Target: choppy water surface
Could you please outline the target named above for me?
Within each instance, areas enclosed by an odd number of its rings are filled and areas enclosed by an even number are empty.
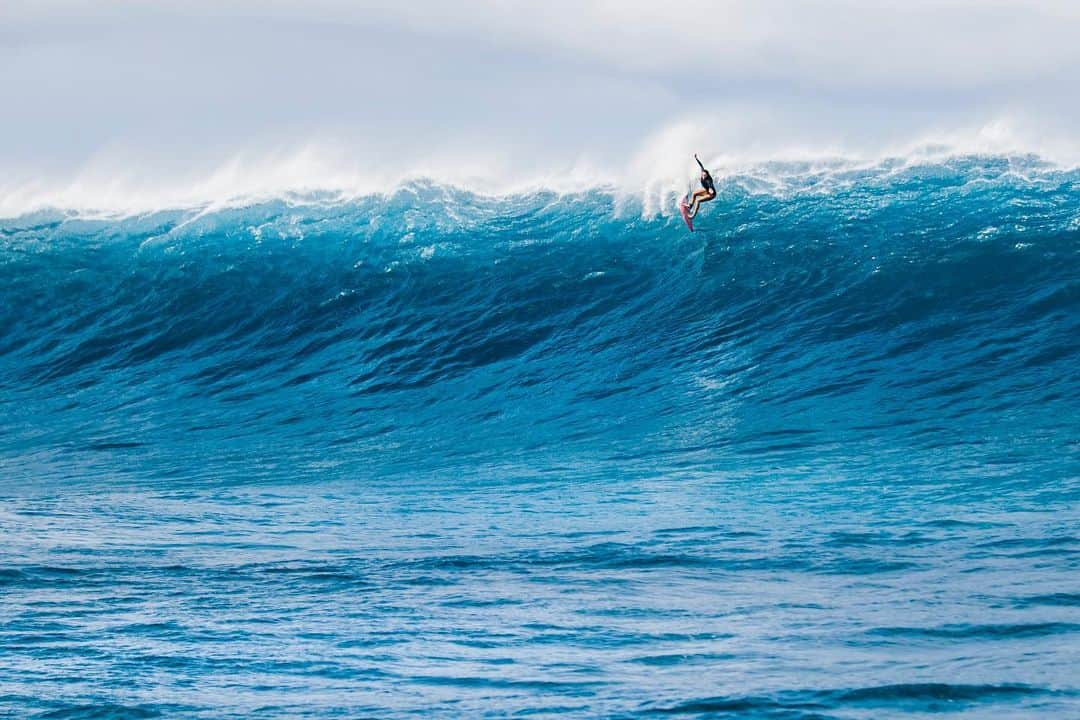
[[[789,166],[726,181],[695,232],[603,193],[488,199],[422,183],[385,197],[90,220],[50,212],[0,222],[0,713],[16,717],[348,717],[509,715],[866,718],[943,713],[960,717],[1080,716],[1080,512],[1080,176],[1024,158],[959,158],[938,164],[821,171]]]

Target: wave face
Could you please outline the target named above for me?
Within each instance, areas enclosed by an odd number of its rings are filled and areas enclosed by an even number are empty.
[[[536,713],[591,717],[644,713],[744,717],[874,717],[929,712],[1058,717],[1076,711],[1076,508],[1080,493],[1080,175],[1027,158],[961,157],[935,163],[854,168],[777,165],[724,180],[690,235],[677,217],[644,213],[642,201],[601,192],[485,197],[420,181],[384,197],[287,199],[234,208],[169,211],[100,220],[53,211],[0,221],[0,533],[0,586],[5,594],[3,706],[60,717],[438,715]]]
[[[163,212],[114,222],[39,216],[4,222],[0,254],[2,399],[11,409],[0,429],[9,474],[190,478],[196,466],[219,478],[261,476],[260,464],[302,473],[311,459],[322,477],[329,457],[349,476],[513,464],[533,470],[566,465],[718,469],[792,456],[866,473],[897,466],[951,473],[992,465],[999,472],[1062,471],[1076,448],[1060,444],[1076,419],[1080,220],[1077,174],[1016,167],[1016,161],[969,159],[906,169],[793,174],[778,191],[750,178],[734,178],[704,212],[699,233],[687,235],[676,218],[644,219],[603,193],[487,199],[441,187],[418,184],[385,198],[299,206],[278,202],[206,213]]]

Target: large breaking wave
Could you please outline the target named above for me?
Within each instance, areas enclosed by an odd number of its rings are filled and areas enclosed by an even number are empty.
[[[492,197],[419,181],[391,193],[350,199],[308,196],[213,210],[167,210],[124,218],[90,219],[57,210],[0,221],[0,464],[8,477],[197,481],[316,476],[398,476],[421,472],[509,474],[721,470],[736,467],[806,469],[886,479],[901,469],[909,479],[935,475],[1068,476],[1076,471],[1080,328],[1080,174],[1024,158],[969,156],[922,164],[887,162],[861,169],[780,164],[725,179],[691,235],[678,220],[608,191]]]

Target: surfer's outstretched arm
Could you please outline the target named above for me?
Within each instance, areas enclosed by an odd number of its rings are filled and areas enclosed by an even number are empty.
[[[698,156],[695,152],[694,156],[695,160],[703,172],[705,172],[705,169],[703,165],[698,157]]]

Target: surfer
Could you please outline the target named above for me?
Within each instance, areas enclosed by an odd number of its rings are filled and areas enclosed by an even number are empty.
[[[700,207],[700,204],[715,199],[717,194],[715,189],[713,180],[710,174],[704,167],[695,152],[694,157],[698,164],[701,170],[700,181],[702,189],[695,191],[691,197],[688,209],[688,214],[691,219],[695,217]]]

